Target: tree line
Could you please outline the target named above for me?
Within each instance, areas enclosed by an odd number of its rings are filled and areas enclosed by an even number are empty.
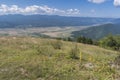
[[[70,41],[74,42],[72,41],[85,44],[95,45],[105,48],[107,48],[115,50],[120,51],[120,36],[117,36],[109,35],[99,40],[94,40],[90,38],[88,38],[84,36],[77,37],[76,39],[72,38],[68,37],[70,38],[64,39],[62,40],[66,41]]]

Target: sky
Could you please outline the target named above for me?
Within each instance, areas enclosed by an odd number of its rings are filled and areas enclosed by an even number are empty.
[[[114,18],[113,17],[117,18],[119,17],[120,19],[120,0],[0,0],[0,15],[15,14],[31,15],[35,14],[48,15],[53,15],[68,16],[72,16],[89,17],[110,17]]]

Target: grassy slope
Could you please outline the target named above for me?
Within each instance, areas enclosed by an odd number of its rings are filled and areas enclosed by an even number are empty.
[[[111,78],[115,78],[114,76],[120,74],[117,69],[111,68],[108,64],[108,62],[112,61],[119,53],[117,52],[104,49],[94,46],[86,45],[82,44],[78,44],[80,52],[81,52],[81,59],[73,59],[69,58],[70,52],[73,46],[75,46],[75,43],[67,42],[62,42],[58,41],[62,44],[62,48],[60,49],[56,49],[51,45],[56,44],[56,40],[45,39],[37,38],[29,38],[31,37],[26,38],[6,37],[1,37],[0,40],[0,80],[106,80],[114,80]],[[87,66],[88,64],[92,64],[91,66]]]

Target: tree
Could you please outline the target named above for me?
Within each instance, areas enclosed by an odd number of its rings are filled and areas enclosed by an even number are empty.
[[[109,36],[106,42],[106,45],[110,47],[115,47],[117,45],[117,41],[112,37],[114,36]]]
[[[87,38],[83,36],[77,38],[77,42],[83,43],[86,44],[93,44],[93,40],[89,38]]]
[[[117,48],[118,50],[119,44],[115,38],[113,37],[115,36],[110,36],[112,35],[109,36],[104,38],[99,41],[99,45],[106,48],[107,47],[111,48],[116,50]]]

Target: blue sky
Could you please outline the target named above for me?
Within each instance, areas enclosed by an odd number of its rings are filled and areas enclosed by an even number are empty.
[[[36,14],[53,15],[71,16],[82,16],[87,17],[85,16],[90,17],[120,17],[120,0],[0,0],[0,13],[1,15],[8,14],[26,14],[24,15]]]

